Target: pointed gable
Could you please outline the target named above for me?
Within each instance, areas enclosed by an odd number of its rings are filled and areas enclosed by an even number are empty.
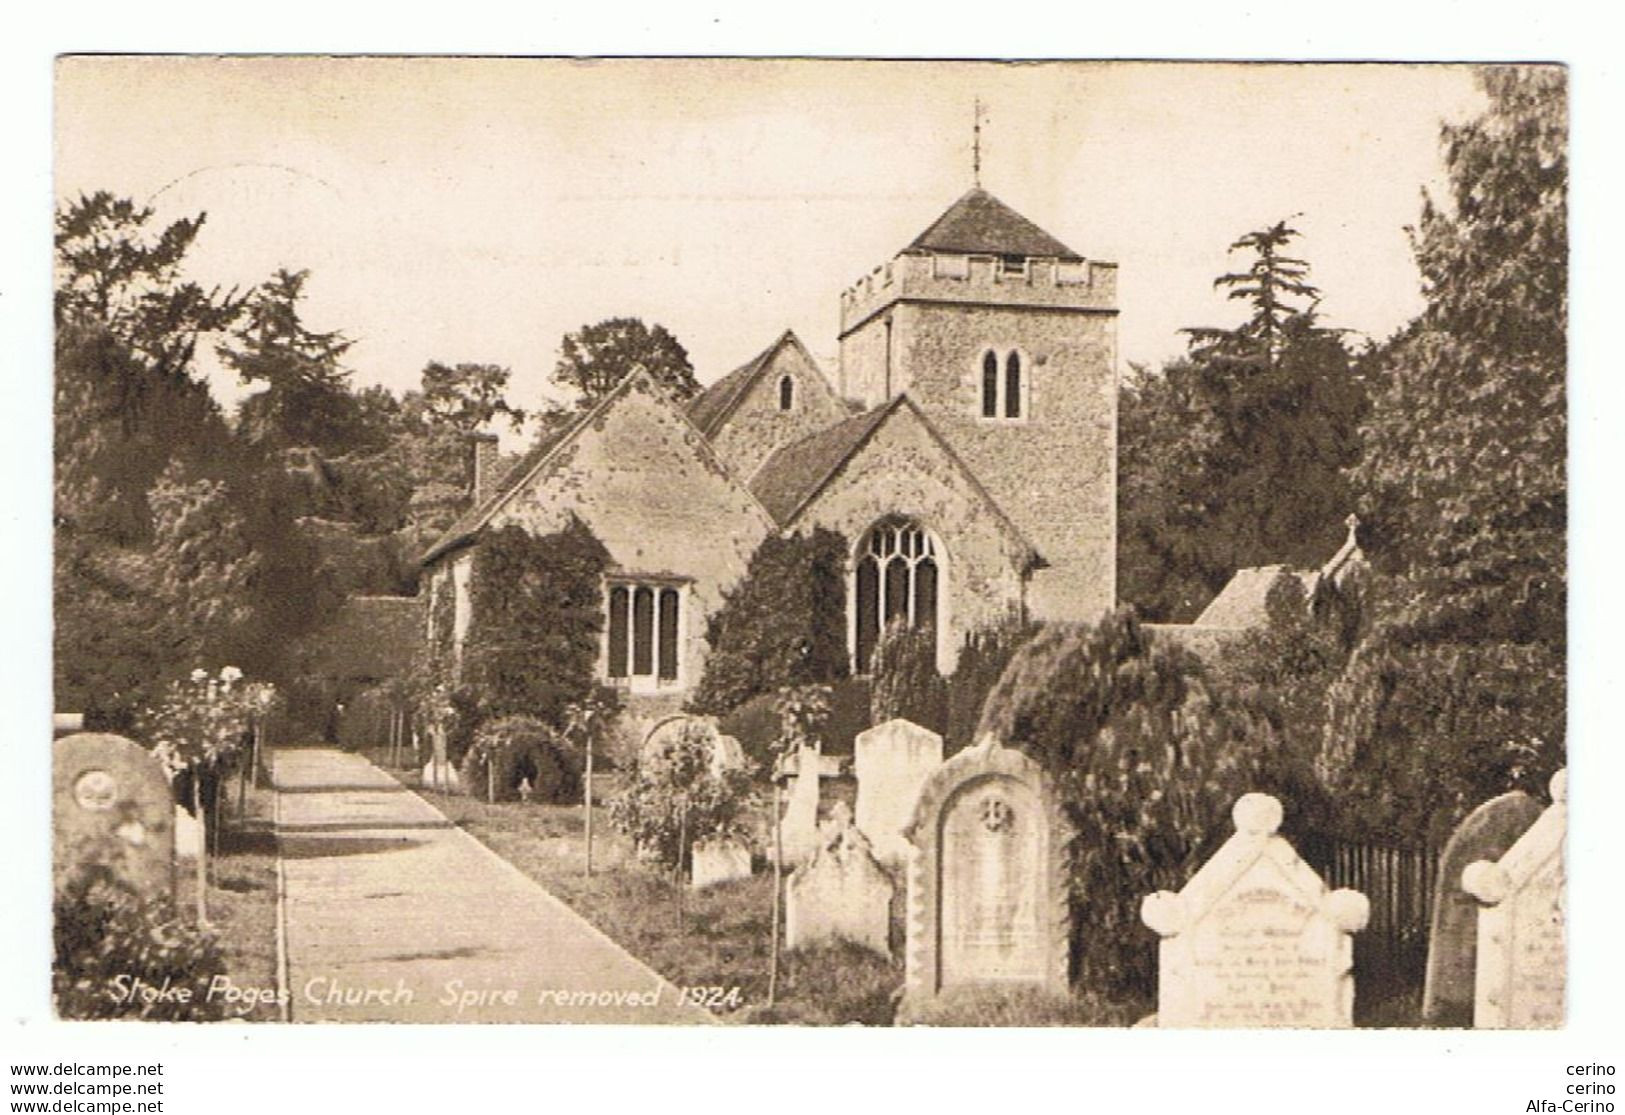
[[[1071,261],[1082,260],[1080,256],[1047,232],[984,190],[975,187],[960,198],[910,244],[909,249],[915,251],[1005,256],[1048,257]]]

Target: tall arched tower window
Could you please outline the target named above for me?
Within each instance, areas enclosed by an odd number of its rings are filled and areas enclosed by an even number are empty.
[[[999,413],[998,403],[999,375],[998,358],[994,352],[988,350],[983,359],[981,394],[981,412],[983,417],[992,418],[997,417]]]
[[[942,575],[940,558],[932,535],[911,520],[893,516],[876,524],[862,539],[855,554],[853,605],[854,664],[857,674],[868,674],[879,638],[888,623],[898,620],[913,628],[934,630],[938,623]]]
[[[1020,355],[1013,351],[1007,355],[1006,363],[1004,413],[1005,418],[1018,418],[1022,416],[1022,372]]]
[[[794,378],[786,373],[779,381],[779,410],[788,411],[792,409],[794,401]]]

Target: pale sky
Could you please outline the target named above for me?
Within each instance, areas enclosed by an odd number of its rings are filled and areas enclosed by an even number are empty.
[[[1439,124],[1471,115],[1480,103],[1468,69],[1448,66],[447,60],[443,59],[84,58],[58,64],[56,196],[106,189],[153,205],[162,219],[209,213],[188,267],[202,282],[250,287],[279,266],[309,269],[307,324],[350,334],[356,383],[410,387],[428,360],[494,362],[513,368],[511,401],[528,406],[542,396],[564,332],[612,315],[663,323],[687,346],[701,383],[714,380],[793,327],[834,378],[839,291],[902,248],[970,185],[973,100],[984,101],[983,186],[1085,256],[1119,263],[1121,360],[1155,363],[1184,350],[1180,326],[1231,323],[1240,313],[1211,289],[1236,235],[1294,214],[1328,322],[1381,339],[1417,313],[1422,301],[1404,227],[1417,219],[1423,186],[1440,187]],[[210,378],[227,402],[241,394],[218,369]]]

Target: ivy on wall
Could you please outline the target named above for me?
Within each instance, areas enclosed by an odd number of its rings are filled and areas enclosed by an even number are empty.
[[[839,533],[818,527],[809,534],[766,538],[753,554],[743,579],[725,595],[723,606],[710,617],[706,636],[710,651],[703,675],[690,704],[691,711],[721,716],[753,697],[791,686],[837,681],[848,674],[845,567],[847,543]]]
[[[594,686],[604,612],[602,578],[610,560],[608,553],[586,525],[573,517],[560,531],[540,536],[513,525],[485,533],[475,551],[471,580],[472,612],[463,652],[462,686],[472,697],[480,718],[526,714],[554,727],[562,725],[567,705],[586,698]]]

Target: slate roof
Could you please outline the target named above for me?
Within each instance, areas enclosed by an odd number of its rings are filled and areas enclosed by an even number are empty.
[[[1293,571],[1281,565],[1239,569],[1220,593],[1193,622],[1198,627],[1243,628],[1264,627],[1268,622],[1267,601],[1270,591],[1283,580],[1294,579],[1299,580],[1306,597],[1313,591],[1315,574]]]
[[[446,552],[472,537],[485,523],[505,497],[555,449],[598,412],[601,403],[573,422],[566,423],[540,438],[537,443],[506,471],[487,497],[464,512],[425,552],[420,560],[420,564],[428,564]],[[604,402],[618,392],[612,391],[605,398]]]
[[[793,515],[866,440],[904,397],[900,395],[890,403],[837,422],[774,452],[761,466],[751,480],[751,490],[777,522],[784,526]]]
[[[705,389],[688,404],[687,413],[694,425],[709,438],[713,438],[729,416],[761,376],[776,353],[787,343],[801,344],[792,331],[787,330],[764,350]]]
[[[750,481],[751,491],[781,527],[788,527],[803,507],[809,503],[890,417],[904,409],[910,411],[965,477],[1023,549],[1031,569],[1044,567],[1047,563],[911,399],[902,392],[887,403],[824,428],[800,440],[781,447],[764,462]]]
[[[1046,257],[1078,262],[1083,258],[1051,235],[981,188],[973,188],[961,197],[909,245],[909,250],[952,253]]]
[[[423,642],[425,621],[422,598],[398,596],[353,596],[346,600],[334,614],[331,621],[312,635],[311,672],[318,676],[341,679],[361,679],[380,680],[403,675],[410,671],[414,650]]]

